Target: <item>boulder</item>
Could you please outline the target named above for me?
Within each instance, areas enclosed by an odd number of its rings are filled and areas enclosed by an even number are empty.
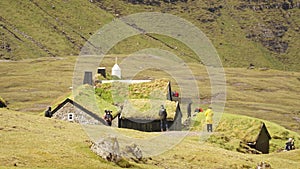
[[[110,161],[117,162],[121,159],[119,147],[119,144],[116,137],[109,137],[101,139],[99,141],[95,142],[92,143],[91,150],[99,156],[106,160]]]
[[[139,147],[139,146],[134,143],[130,145],[126,146],[125,145],[125,150],[121,152],[120,150],[118,141],[116,137],[111,136],[109,137],[99,139],[97,142],[92,142],[91,150],[99,156],[108,161],[110,161],[114,162],[118,164],[119,162],[126,161],[126,159],[132,160],[136,162],[139,161],[141,161],[143,158],[142,151]]]
[[[141,149],[137,146],[139,145],[137,145],[133,143],[134,144],[125,147],[125,151],[122,154],[125,156],[123,157],[129,158],[135,161],[138,160],[140,160],[138,161],[142,160],[143,157]]]

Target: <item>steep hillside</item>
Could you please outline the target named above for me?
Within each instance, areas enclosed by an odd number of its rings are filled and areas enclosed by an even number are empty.
[[[300,62],[298,55],[299,51],[298,47],[299,43],[299,26],[300,22],[299,18],[300,12],[300,1],[293,1],[285,2],[277,0],[269,1],[258,1],[234,0],[224,1],[220,0],[206,1],[198,1],[180,0],[166,1],[158,0],[154,1],[142,0],[109,0],[105,1],[97,1],[98,5],[103,9],[115,15],[122,16],[138,12],[150,12],[155,11],[174,14],[191,22],[200,28],[211,40],[218,52],[223,62],[223,66],[234,66],[236,67],[247,66],[251,63],[261,67],[268,67],[285,70],[300,70],[299,62]],[[184,49],[179,49],[182,53],[191,54]],[[124,47],[118,50],[126,50]]]
[[[246,67],[251,63],[259,67],[267,67],[284,70],[300,70],[300,64],[299,49],[300,1],[296,0],[282,1],[278,0],[268,1],[230,0],[226,1],[220,0],[204,1],[182,0],[108,0],[102,1],[98,0],[52,1],[39,1],[35,0],[25,1],[14,1],[4,0],[0,2],[0,8],[1,12],[0,23],[1,28],[0,59],[7,59],[16,60],[24,58],[34,58],[44,56],[56,57],[55,56],[78,55],[81,48],[91,35],[105,24],[111,21],[114,17],[118,17],[139,12],[149,12],[156,11],[166,13],[170,13],[188,20],[200,28],[211,40],[218,52],[225,67]],[[116,54],[127,54],[142,48],[154,47],[168,50],[184,58],[191,57],[195,57],[193,53],[182,44],[163,36],[154,35],[150,37],[146,35],[142,35],[127,39],[116,46],[110,52]],[[176,50],[169,47],[176,46]]]
[[[1,36],[0,41],[0,59],[4,59],[17,60],[26,58],[51,57],[77,55],[83,45],[95,31],[106,23],[112,20],[113,17],[104,11],[87,1],[78,0],[74,1],[39,1],[35,0],[25,1],[19,0],[15,1],[5,0],[0,2],[0,9],[1,13],[0,20],[0,32]]]

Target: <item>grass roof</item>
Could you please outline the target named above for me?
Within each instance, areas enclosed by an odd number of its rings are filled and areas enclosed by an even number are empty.
[[[255,119],[245,119],[247,118],[241,119],[232,119],[228,118],[221,121],[216,129],[217,132],[226,132],[230,131],[230,133],[226,133],[230,136],[236,137],[245,142],[255,142],[260,132],[263,122]]]
[[[214,133],[209,137],[208,142],[215,144],[220,147],[223,148],[234,151],[241,151],[240,143],[254,142],[257,138],[259,134],[261,129],[262,123],[266,123],[265,124],[269,133],[272,138],[270,141],[270,152],[275,152],[283,148],[287,139],[291,137],[296,140],[300,139],[299,135],[295,132],[289,131],[283,127],[273,123],[259,119],[254,118],[246,116],[230,114],[224,113],[220,121],[217,126],[213,124]],[[206,131],[205,118],[204,113],[198,113],[194,120],[194,125],[191,130],[194,131]]]
[[[154,81],[141,83],[137,83],[129,85],[129,95],[131,99],[147,98],[151,98],[164,99],[166,96],[168,92],[168,88],[169,80],[167,79],[155,79]]]
[[[86,85],[82,85],[72,93],[67,93],[55,100],[52,104],[53,109],[63,102],[66,98],[68,98],[75,101],[76,102],[86,109],[96,114],[100,117],[101,117],[105,114],[104,111],[105,110],[111,110],[114,117],[115,116],[116,116],[119,111],[119,108],[110,103],[106,101],[102,98],[94,94],[94,90],[92,86]],[[43,115],[43,113],[40,114]]]
[[[163,101],[146,99],[131,99],[126,102],[125,103],[122,112],[122,117],[127,118],[143,119],[148,120],[154,120],[159,119],[159,117],[158,113],[160,109],[160,105],[164,105],[166,109],[168,116],[167,114],[167,119],[173,120],[175,118],[176,110],[178,102],[171,101],[167,100]]]
[[[113,103],[121,103],[128,99],[160,99],[158,100],[166,99],[166,96],[168,92],[168,88],[169,80],[167,79],[157,79],[150,82],[137,83],[127,84],[129,83],[116,82],[110,83],[98,84],[95,90],[96,90],[96,94],[107,101]]]

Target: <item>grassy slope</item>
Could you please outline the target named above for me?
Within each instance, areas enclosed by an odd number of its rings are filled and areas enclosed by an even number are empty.
[[[297,29],[299,22],[299,10],[295,9],[287,11],[280,9],[265,9],[261,11],[255,11],[250,8],[243,10],[236,9],[241,5],[248,4],[241,1],[194,1],[170,3],[163,3],[162,1],[160,6],[152,6],[139,4],[135,5],[117,0],[106,0],[97,4],[107,11],[113,14],[117,13],[122,16],[140,12],[151,12],[153,11],[170,13],[188,20],[201,29],[208,37],[212,41],[220,56],[224,66],[229,67],[245,67],[252,63],[260,67],[269,67],[283,70],[299,70],[299,59],[298,54],[300,50],[296,47],[299,43],[299,34]],[[169,49],[163,44],[145,36],[138,36],[124,41],[111,50],[112,53],[130,53],[138,49],[152,46],[167,49],[183,58],[187,59],[194,56],[192,52],[181,44],[179,44],[163,36],[154,36],[168,44],[179,47],[177,50]],[[263,36],[263,27],[266,30],[276,32],[272,24],[276,24],[288,27],[288,30],[280,40],[285,41],[289,43],[289,47],[286,53],[279,54],[269,50],[257,39],[252,40],[246,37],[249,33],[253,32]],[[214,13],[207,11],[208,8],[217,8],[223,6]],[[269,3],[260,2],[256,3],[254,2],[247,5],[264,5]]]
[[[139,12],[152,11],[165,12],[170,13],[188,20],[201,29],[210,39],[216,48],[222,60],[223,64],[227,67],[244,67],[252,63],[260,67],[269,67],[284,70],[300,70],[298,53],[299,35],[297,31],[299,23],[299,9],[293,9],[286,11],[279,9],[267,9],[260,11],[255,11],[250,8],[242,10],[236,9],[241,5],[246,4],[242,1],[237,1],[233,0],[227,1],[194,1],[170,3],[161,2],[161,6],[135,5],[118,0],[95,1],[95,4],[88,1],[35,1],[17,1],[11,2],[6,0],[0,2],[1,17],[0,24],[4,27],[0,30],[3,36],[1,37],[2,47],[0,53],[2,59],[11,59],[34,58],[44,56],[56,56],[77,55],[89,36],[105,24],[111,21],[116,13],[122,16]],[[131,53],[143,48],[160,48],[168,50],[184,58],[189,61],[196,61],[189,58],[194,57],[194,53],[182,44],[160,35],[154,36],[164,42],[163,43],[143,35],[130,38],[125,40],[113,48],[110,53],[118,54]],[[285,53],[279,54],[268,50],[259,40],[246,38],[249,33],[253,32],[260,36],[264,29],[270,30],[274,32],[277,32],[273,23],[288,27],[287,31],[279,40],[284,41],[289,43],[289,48]],[[215,12],[209,12],[207,8],[217,8],[223,6]],[[253,2],[249,5],[263,5],[268,4],[263,2],[257,3]],[[164,43],[177,47],[177,50],[168,48]],[[5,48],[8,45],[10,49]]]
[[[89,149],[88,137],[80,125],[42,117],[26,114],[5,109],[0,109],[0,116],[6,118],[0,118],[0,134],[3,139],[0,140],[1,145],[6,145],[0,147],[1,152],[0,159],[0,168],[7,168],[11,167],[15,164],[20,167],[29,168],[118,168],[115,164],[104,161],[92,153]],[[268,155],[248,155],[219,148],[213,144],[205,142],[199,141],[199,137],[192,136],[188,136],[180,143],[170,150],[146,160],[145,163],[130,163],[136,168],[182,168],[186,166],[198,168],[252,168],[259,162],[265,161],[271,164],[273,168],[300,168],[299,157],[300,150],[288,152],[276,153],[272,153]],[[117,129],[120,132],[126,132],[127,137],[138,136],[142,139],[149,136],[153,136],[158,133],[145,133],[133,130]],[[279,128],[275,125],[271,123],[266,123],[272,135],[275,131],[286,131],[285,129]],[[225,119],[247,119],[249,117],[225,115]]]
[[[45,56],[59,56],[78,55],[79,51],[90,35],[106,23],[112,20],[112,16],[94,5],[88,1],[82,1],[78,0],[70,2],[71,1],[38,1],[34,0],[30,1],[24,1],[20,0],[16,1],[5,1],[0,1],[1,18],[0,23],[4,27],[0,30],[2,35],[0,41],[4,46],[9,45],[11,49],[11,52],[1,48],[0,57],[2,59],[10,59],[14,60],[26,58],[35,58]]]
[[[37,168],[86,168],[87,164],[91,168],[113,168],[113,165],[105,162],[91,152],[88,148],[89,145],[88,138],[81,128],[79,124],[69,124],[59,121],[38,116],[29,115],[4,109],[0,109],[0,114],[1,128],[0,132],[1,136],[1,145],[6,145],[0,147],[1,151],[0,159],[0,166],[5,167],[13,167],[15,163],[18,167]]]

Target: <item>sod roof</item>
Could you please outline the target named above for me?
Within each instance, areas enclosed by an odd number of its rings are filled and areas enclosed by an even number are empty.
[[[111,90],[113,95],[116,96],[116,95],[121,97],[124,96],[128,96],[129,99],[166,99],[166,97],[168,93],[169,80],[167,79],[157,79],[149,82],[135,83],[128,84],[128,81],[127,81],[123,83],[122,81],[118,81],[111,83],[107,83],[99,84],[98,83],[97,88],[101,88],[105,90]]]
[[[222,120],[218,125],[216,129],[217,132],[224,132],[228,134],[228,136],[239,138],[245,142],[255,142],[260,132],[263,125],[263,122],[259,120],[249,118],[239,119],[228,118],[223,120]]]
[[[176,114],[176,110],[178,103],[178,102],[171,101],[167,100],[163,101],[159,100],[141,99],[131,99],[127,101],[126,101],[123,108],[122,113],[122,118],[124,118],[131,119],[129,118],[138,119],[151,120],[155,120],[159,119],[159,117],[158,113],[161,107],[159,106],[163,105],[166,109],[167,113],[167,119],[172,120],[174,120]]]

